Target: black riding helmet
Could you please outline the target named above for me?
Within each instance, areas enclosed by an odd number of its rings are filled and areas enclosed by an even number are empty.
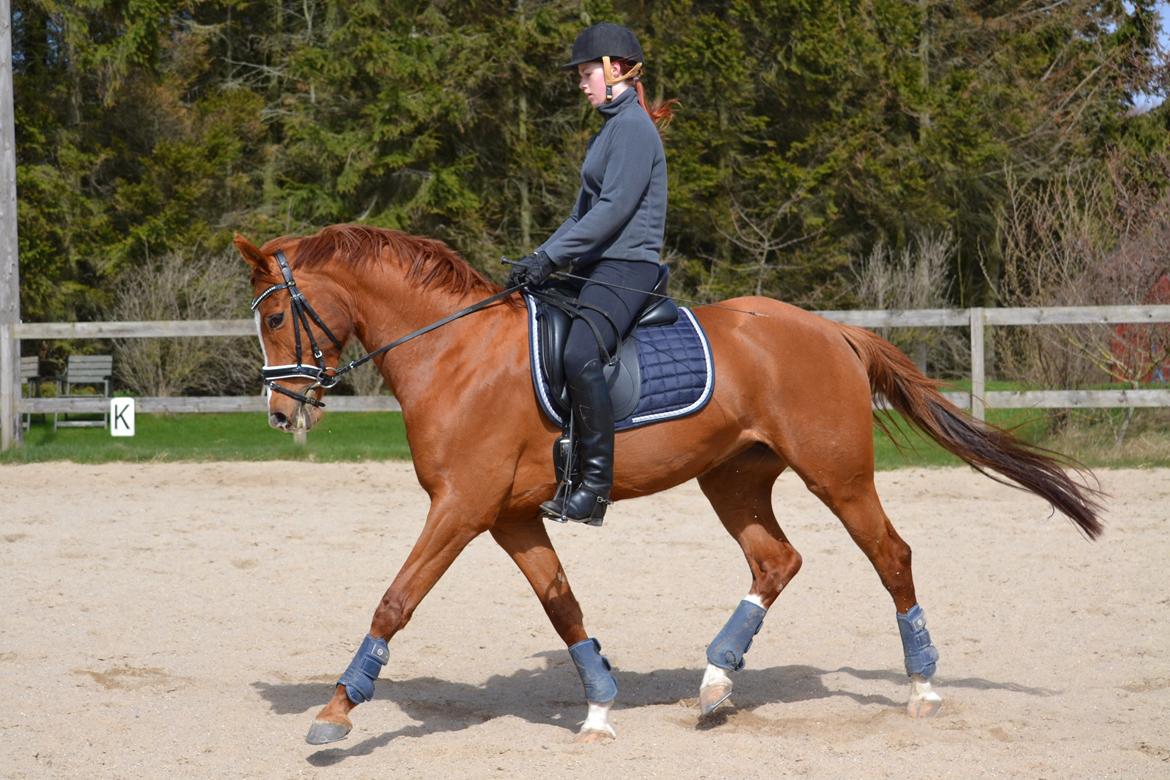
[[[636,63],[642,63],[644,59],[643,51],[634,33],[626,27],[612,23],[604,22],[593,25],[579,34],[573,44],[570,61],[563,66],[567,70],[580,64],[593,61],[600,61],[604,57]]]

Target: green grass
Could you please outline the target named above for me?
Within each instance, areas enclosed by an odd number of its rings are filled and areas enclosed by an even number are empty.
[[[1136,409],[1125,436],[1119,443],[1117,434],[1127,413],[1126,409],[1098,409],[1062,410],[1068,421],[1058,433],[1053,433],[1051,421],[1059,410],[1027,409],[992,409],[987,412],[987,421],[1010,431],[1025,441],[1062,454],[1089,467],[1170,467],[1170,410],[1151,408]],[[876,467],[881,470],[915,466],[945,466],[960,465],[961,461],[905,423],[898,414],[892,416],[902,429],[896,436],[907,446],[902,452],[875,425],[874,438]],[[987,391],[1042,389],[1002,380],[989,380]],[[971,384],[969,378],[946,383],[942,390],[969,393]],[[1103,384],[1088,389],[1128,389],[1125,384]],[[1149,385],[1155,389],[1164,389],[1164,384]]]
[[[52,426],[38,421],[25,436],[25,446],[0,454],[0,464],[65,460],[83,463],[166,461],[262,460],[308,460],[326,462],[403,459],[411,457],[400,413],[337,413],[328,415],[308,436],[306,446],[297,446],[290,435],[269,429],[264,414],[137,415],[135,438],[113,438],[102,428],[52,430]],[[989,421],[1012,430],[1023,439],[1065,453],[1090,466],[1170,466],[1170,438],[1160,417],[1151,424],[1134,426],[1124,443],[1117,446],[1114,435],[1124,410],[1080,411],[1071,428],[1054,438],[1048,436],[1048,419],[1044,412],[1028,410],[990,410]],[[960,465],[960,461],[894,416],[901,429],[905,446],[900,451],[876,425],[874,430],[875,460],[879,470]],[[1143,413],[1164,414],[1164,410],[1138,410]]]
[[[874,432],[875,464],[878,471],[919,466],[952,466],[961,465],[962,461],[912,427],[898,413],[892,413],[887,419],[887,425],[903,447],[899,448],[876,424]],[[996,425],[1010,430],[1025,441],[1043,444],[1042,438],[1047,426],[1045,416],[1029,410],[989,410],[988,421]]]
[[[1060,433],[1051,434],[1048,410],[1008,410],[988,410],[988,421],[1010,431],[1022,440],[1062,454],[1086,466],[1125,468],[1170,467],[1170,428],[1165,425],[1166,409],[1138,409],[1126,437],[1119,443],[1116,437],[1126,410],[1118,409],[1069,410],[1070,421]],[[960,465],[961,461],[904,423],[898,414],[893,417],[903,426],[897,436],[905,445],[902,452],[875,426],[874,438],[876,468],[880,470],[917,466],[943,466]]]
[[[35,423],[26,433],[23,447],[0,454],[0,463],[66,460],[83,463],[130,461],[292,460],[342,461],[410,459],[401,413],[343,413],[328,415],[308,434],[306,446],[296,446],[292,436],[269,428],[265,415],[256,413],[241,414],[137,415],[135,437],[114,438],[103,428],[64,428],[54,431],[51,424]]]

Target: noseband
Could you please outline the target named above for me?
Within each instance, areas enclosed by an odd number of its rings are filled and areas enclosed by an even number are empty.
[[[278,250],[274,256],[283,275],[284,283],[271,286],[251,301],[251,309],[254,313],[264,300],[279,290],[287,290],[290,295],[296,359],[296,363],[272,366],[265,364],[260,371],[263,384],[271,390],[292,398],[302,403],[323,407],[323,403],[307,394],[318,388],[329,389],[338,383],[340,376],[335,370],[328,369],[323,362],[323,355],[311,326],[313,322],[340,352],[343,346],[298,289],[284,253]],[[277,384],[277,380],[303,378],[312,380],[313,384],[306,388],[303,394]],[[315,365],[306,365],[303,361],[301,329],[307,337]]]

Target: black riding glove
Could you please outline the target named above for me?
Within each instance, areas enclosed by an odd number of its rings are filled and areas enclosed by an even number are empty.
[[[546,252],[542,250],[524,257],[512,266],[507,282],[507,288],[519,285],[530,286],[537,286],[543,282],[556,270],[556,266]]]

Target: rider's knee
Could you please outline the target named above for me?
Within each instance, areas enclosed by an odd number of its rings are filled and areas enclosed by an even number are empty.
[[[598,348],[595,341],[578,343],[571,340],[566,344],[563,361],[565,377],[570,382],[579,375],[587,363],[598,359]]]

